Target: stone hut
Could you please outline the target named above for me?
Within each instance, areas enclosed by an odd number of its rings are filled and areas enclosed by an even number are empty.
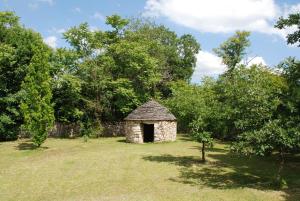
[[[134,143],[154,142],[171,141],[175,141],[177,132],[177,124],[175,116],[169,112],[169,110],[154,100],[151,100],[140,106],[128,115],[125,119],[125,127],[126,141]]]

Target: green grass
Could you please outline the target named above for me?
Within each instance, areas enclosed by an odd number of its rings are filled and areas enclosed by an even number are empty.
[[[208,163],[204,164],[200,163],[199,145],[184,137],[180,137],[176,142],[152,144],[129,144],[124,142],[124,138],[119,138],[103,138],[90,140],[85,144],[82,139],[48,139],[41,149],[32,149],[32,145],[26,140],[11,142],[0,143],[0,200],[28,200],[32,201],[39,200],[47,201],[60,200],[126,200],[131,201],[162,200],[215,201],[219,200],[230,201],[236,200],[245,201],[261,200],[265,201],[290,200],[300,200],[300,158],[294,157],[289,159],[283,173],[290,188],[280,191],[274,189],[270,184],[277,170],[277,161],[273,158],[264,159],[258,158],[246,158],[230,155],[226,144],[216,143],[214,148],[207,152]]]

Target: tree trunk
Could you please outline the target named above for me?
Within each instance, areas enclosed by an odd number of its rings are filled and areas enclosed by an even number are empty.
[[[202,142],[202,162],[205,162],[206,161],[205,154],[205,142]]]
[[[284,165],[284,161],[285,163],[284,159],[284,155],[283,151],[280,151],[280,162],[277,175],[277,181],[279,181],[280,182],[282,178],[281,175]]]

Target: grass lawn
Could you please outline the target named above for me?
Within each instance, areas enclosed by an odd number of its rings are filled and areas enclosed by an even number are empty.
[[[208,164],[199,163],[200,158],[199,145],[182,136],[176,142],[153,144],[129,144],[124,142],[124,137],[92,139],[85,143],[80,139],[48,139],[41,149],[33,150],[31,144],[26,140],[11,142],[0,143],[0,200],[7,201],[12,200],[16,201],[35,200],[51,201],[56,200],[113,200],[120,201],[124,200],[133,201],[164,200],[177,201],[212,201],[223,200],[229,201],[238,200],[242,201],[251,200],[273,201],[282,200],[300,200],[300,157],[290,158],[283,172],[289,186],[287,190],[278,191],[272,188],[269,182],[277,170],[277,161],[271,158],[266,159],[254,158],[245,158],[232,155],[228,153],[228,149],[225,144],[217,143],[207,154]]]

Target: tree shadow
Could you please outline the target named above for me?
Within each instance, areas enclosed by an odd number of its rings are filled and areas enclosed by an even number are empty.
[[[180,139],[178,140],[185,141],[193,141],[193,139],[191,139],[191,137],[187,135],[181,135],[177,137]]]
[[[206,148],[206,151],[209,152],[216,152],[223,153],[227,153],[228,151],[222,148],[210,147],[212,148]],[[199,150],[200,153],[201,151],[201,146],[193,146],[189,149],[194,149]]]
[[[31,142],[21,142],[23,143],[19,143],[16,147],[16,149],[21,150],[30,150],[39,149],[37,148],[42,149],[48,149],[48,147],[44,147],[43,145],[43,147],[39,147],[35,145]]]
[[[154,162],[165,162],[170,163],[175,165],[184,167],[188,167],[192,166],[192,165],[197,163],[201,163],[201,162],[200,158],[192,157],[194,156],[174,156],[167,154],[159,156],[144,156],[143,159],[146,160]]]
[[[205,163],[200,163],[200,157],[188,156],[177,156],[169,155],[149,156],[143,157],[144,160],[161,163],[169,163],[178,166],[180,173],[178,177],[169,178],[171,181],[201,187],[210,187],[216,189],[233,189],[246,187],[261,190],[278,190],[273,184],[278,168],[278,161],[273,157],[268,158],[250,157],[252,158],[243,157],[223,151],[221,153],[217,150],[218,153],[208,153],[207,157],[209,161]],[[286,180],[290,188],[284,190],[286,200],[300,200],[299,184],[300,182],[300,163],[297,162],[297,166],[287,164],[283,170],[282,175]]]
[[[125,143],[129,143],[125,140],[127,139],[120,139],[118,140],[116,141],[118,142]]]

